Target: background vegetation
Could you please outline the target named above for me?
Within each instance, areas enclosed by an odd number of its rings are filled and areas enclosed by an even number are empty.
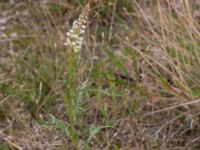
[[[102,150],[127,150],[134,149],[138,150],[173,149],[187,149],[191,150],[200,149],[200,67],[200,3],[196,0],[94,0],[90,1],[90,12],[83,47],[79,54],[77,70],[73,74],[72,85],[68,86],[70,73],[68,67],[69,61],[67,57],[67,49],[64,45],[66,38],[66,32],[70,29],[72,24],[78,17],[87,2],[86,0],[9,0],[0,0],[0,149],[32,150],[36,149],[45,150],[81,149]]]

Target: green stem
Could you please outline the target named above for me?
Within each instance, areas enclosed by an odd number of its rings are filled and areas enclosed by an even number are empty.
[[[74,94],[74,86],[73,81],[76,70],[77,64],[78,60],[77,62],[78,55],[73,52],[71,47],[68,52],[67,68],[67,72],[66,93],[66,100],[68,108],[69,119],[70,123],[70,137],[71,139],[75,150],[78,150],[78,137],[76,132],[75,125],[76,117],[74,107],[74,99],[75,95]]]

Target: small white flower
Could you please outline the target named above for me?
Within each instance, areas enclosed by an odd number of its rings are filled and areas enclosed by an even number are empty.
[[[77,19],[82,23],[86,23],[87,21],[85,19],[81,18]]]
[[[68,44],[67,40],[64,44],[64,46],[67,46]]]
[[[85,30],[81,29],[80,32],[80,34],[84,34],[85,32]]]
[[[84,30],[87,28],[85,27],[87,26],[83,25],[80,27]]]
[[[76,40],[80,41],[78,42],[82,44],[83,38],[84,37],[80,37]]]
[[[74,34],[73,34],[70,36],[74,39],[77,39],[78,37],[78,35]]]
[[[73,23],[73,26],[77,25],[77,21],[78,22],[76,19]]]
[[[72,45],[75,46],[76,46],[76,43],[75,42],[71,42]]]
[[[74,33],[73,27],[72,30],[71,28],[69,32],[72,34]]]
[[[77,45],[76,48],[76,49],[80,50],[81,49],[81,45]]]
[[[77,53],[81,50],[79,49],[74,49],[74,52]]]

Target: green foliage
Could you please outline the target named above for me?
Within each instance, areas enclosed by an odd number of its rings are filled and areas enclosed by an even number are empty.
[[[10,4],[0,4],[0,10],[6,8],[6,15],[12,13],[5,30],[1,31],[2,37],[1,41],[0,84],[0,101],[0,120],[4,128],[4,122],[8,124],[8,128],[2,130],[3,134],[11,134],[14,130],[17,134],[16,116],[10,117],[12,113],[25,122],[25,126],[30,126],[30,121],[36,121],[49,128],[55,128],[61,136],[54,135],[67,142],[60,144],[74,149],[105,149],[116,150],[125,148],[130,149],[135,145],[144,150],[147,146],[151,149],[155,149],[155,144],[159,149],[172,148],[167,145],[178,145],[184,143],[189,147],[191,143],[186,141],[198,142],[197,134],[199,130],[198,107],[187,107],[183,113],[182,108],[172,108],[175,105],[184,103],[183,98],[189,102],[200,98],[199,81],[200,77],[199,60],[199,32],[194,20],[189,19],[190,14],[185,14],[185,5],[173,5],[175,1],[169,3],[160,1],[120,0],[114,0],[90,1],[92,6],[88,22],[81,20],[87,24],[88,30],[81,48],[82,38],[77,37],[75,33],[81,29],[76,30],[69,30],[70,21],[76,19],[73,13],[80,10],[88,1],[84,0],[62,0],[58,2],[48,1],[44,3],[37,1],[18,2],[20,6],[16,5],[11,6],[11,11],[6,7]],[[154,46],[166,52],[170,60],[169,66],[162,63],[161,58],[155,59],[148,50]],[[31,113],[34,118],[23,119],[24,115],[20,108],[25,107],[21,103],[25,104],[27,110]],[[75,52],[66,41],[66,30],[72,39],[71,44],[80,48]],[[164,108],[170,108],[164,113],[159,113],[146,117],[147,113],[151,113]],[[182,113],[186,116],[192,116],[187,123],[183,122],[187,117],[177,120],[178,116]],[[0,149],[5,150],[9,149],[9,144],[1,144]],[[193,130],[194,137],[188,134],[181,134],[187,130]],[[26,11],[20,11],[21,5],[26,6]],[[12,33],[16,33],[16,38],[11,37]],[[81,44],[77,44],[75,40],[80,40]],[[159,135],[159,138],[153,138],[154,135]],[[166,70],[161,68],[166,66]]]
[[[193,88],[191,94],[196,97],[200,97],[200,87],[195,87],[197,88]]]
[[[95,135],[99,133],[102,129],[105,129],[110,127],[112,126],[99,126],[97,127],[91,127],[89,130],[89,136],[87,140],[86,141],[85,145],[84,146],[84,150],[87,150],[88,148],[88,146],[91,142]]]
[[[132,0],[119,0],[118,2],[117,0],[118,6],[122,8],[122,7],[126,8],[128,12],[133,11],[132,2],[133,4]]]
[[[9,148],[7,144],[0,144],[0,150],[9,150]]]
[[[115,56],[115,54],[114,54],[112,49],[108,49],[106,52],[107,52],[109,59],[109,60],[113,65],[114,63],[114,65],[118,70],[123,72],[125,75],[129,75],[127,70],[124,65],[124,64],[120,59]]]
[[[55,3],[54,3],[50,5],[50,11],[53,13],[59,13],[63,10],[62,9],[61,5],[59,5]]]
[[[68,125],[66,125],[64,121],[57,119],[53,116],[51,114],[51,121],[46,121],[42,120],[38,121],[43,125],[45,125],[59,130],[67,136],[69,136],[69,129]]]

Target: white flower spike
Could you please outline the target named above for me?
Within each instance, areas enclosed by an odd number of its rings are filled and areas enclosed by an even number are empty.
[[[89,8],[89,4],[87,4],[84,8],[78,19],[73,22],[72,29],[70,29],[70,31],[66,33],[67,37],[66,41],[64,45],[67,46],[68,46],[73,49],[74,52],[77,53],[80,51],[82,46],[84,34],[86,29],[86,24],[88,20]]]

